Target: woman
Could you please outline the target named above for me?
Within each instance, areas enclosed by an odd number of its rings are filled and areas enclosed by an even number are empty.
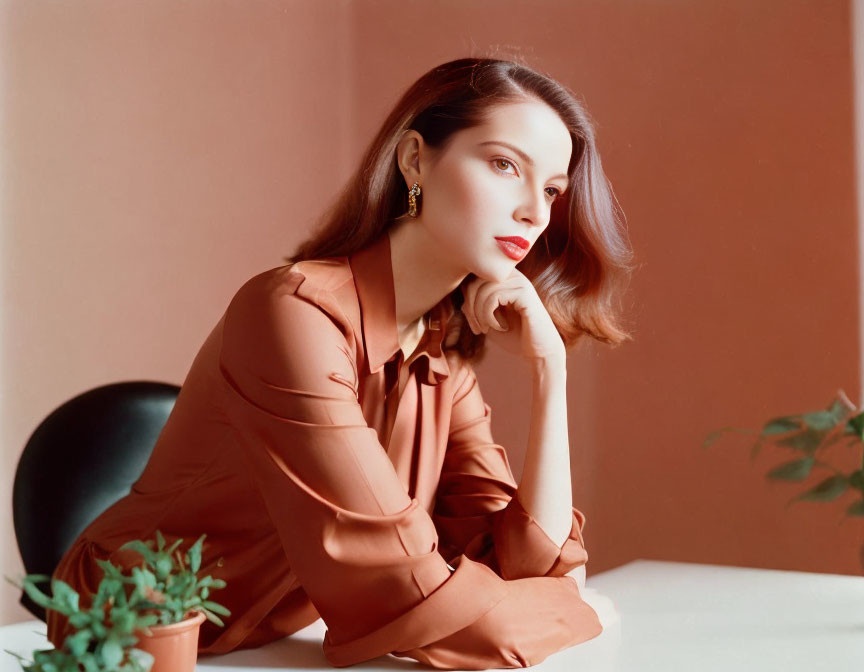
[[[224,628],[202,624],[198,651],[203,654],[260,646],[324,618],[328,630],[322,648],[331,665],[346,666],[390,653],[441,668],[479,669],[529,666],[603,631],[598,615],[582,598],[585,574],[584,513],[572,507],[565,397],[565,351],[585,333],[612,345],[630,338],[615,325],[611,307],[631,267],[618,210],[603,173],[588,116],[564,86],[523,65],[503,60],[464,58],[433,68],[408,90],[384,123],[356,173],[324,219],[320,232],[283,265],[256,275],[240,288],[198,353],[146,468],[129,493],[90,524],[65,555],[54,574],[87,596],[101,578],[97,557],[128,567],[139,559],[116,550],[131,538],[151,538],[159,528],[168,541],[207,534],[203,571],[228,582],[214,598],[232,610]],[[524,475],[516,484],[504,448],[490,436],[491,408],[483,401],[472,364],[483,356],[486,338],[532,363],[534,400]],[[56,646],[65,635],[62,616],[49,611],[49,638]]]

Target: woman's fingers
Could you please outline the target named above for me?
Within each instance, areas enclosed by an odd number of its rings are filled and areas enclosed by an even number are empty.
[[[487,333],[490,328],[506,331],[510,326],[502,315],[500,320],[494,313],[501,306],[513,303],[519,304],[519,288],[502,285],[502,283],[491,282],[475,277],[463,286],[463,300],[462,310],[474,334]]]
[[[500,283],[484,282],[479,285],[474,295],[472,305],[472,311],[476,322],[484,335],[491,328],[498,328],[498,323],[493,314],[494,310],[498,307],[497,298],[502,291]]]
[[[503,311],[500,319],[495,315],[495,311],[500,307],[508,306],[516,297],[515,290],[501,289],[497,291],[492,291],[485,294],[479,294],[475,305],[478,306],[477,312],[486,324],[501,331],[506,331],[509,327],[506,319],[503,315]]]

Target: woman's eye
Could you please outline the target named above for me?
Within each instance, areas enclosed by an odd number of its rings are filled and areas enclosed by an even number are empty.
[[[512,166],[513,164],[508,160],[498,158],[500,159],[494,159],[493,162],[494,164],[505,164],[508,166]],[[502,170],[496,165],[496,169],[500,172],[504,173],[508,172],[506,170]]]
[[[498,172],[506,174],[509,174],[508,171],[500,169],[498,165],[503,164],[510,166],[515,165],[510,161],[506,159],[498,158],[492,160],[493,164],[498,164],[495,167]],[[556,187],[548,187],[547,190],[550,190],[554,193],[549,194],[552,200],[553,200],[561,195],[561,191]]]

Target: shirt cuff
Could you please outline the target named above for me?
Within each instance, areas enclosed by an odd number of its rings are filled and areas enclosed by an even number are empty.
[[[476,621],[498,604],[507,595],[507,587],[498,575],[487,566],[463,555],[455,560],[456,569],[447,580],[424,600],[407,612],[376,630],[356,639],[337,644],[332,641],[329,628],[323,640],[324,655],[333,666],[341,667],[363,662],[396,651],[404,651],[422,647],[459,631]]]
[[[588,557],[582,533],[586,518],[583,512],[573,506],[571,529],[568,537],[560,547],[554,542],[531,514],[526,511],[515,494],[493,522],[493,536],[501,578],[508,580],[537,576],[563,576],[574,568],[587,563]]]

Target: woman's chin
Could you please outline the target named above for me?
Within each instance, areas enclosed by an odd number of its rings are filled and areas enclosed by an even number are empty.
[[[495,263],[487,263],[482,266],[477,265],[471,273],[477,277],[487,281],[501,282],[505,280],[512,274],[515,263],[506,259]]]

